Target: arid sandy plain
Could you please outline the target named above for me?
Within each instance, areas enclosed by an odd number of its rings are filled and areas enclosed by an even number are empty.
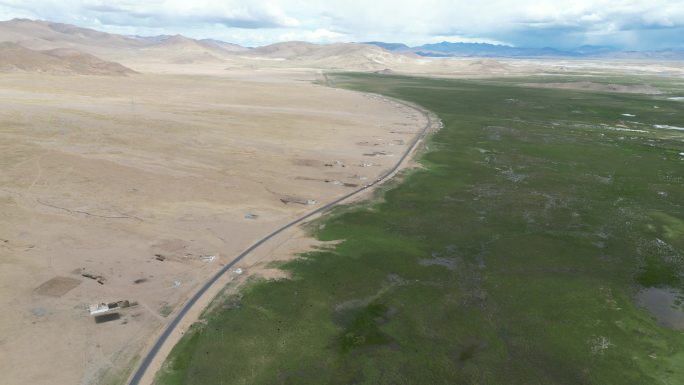
[[[424,118],[414,110],[377,98],[312,84],[316,73],[271,73],[256,77],[242,73],[222,77],[139,74],[122,78],[89,76],[64,77],[32,74],[5,74],[0,77],[0,124],[3,140],[0,144],[0,213],[0,281],[2,285],[0,328],[0,369],[7,384],[96,384],[124,371],[164,323],[167,316],[209,276],[259,237],[316,206],[282,203],[281,198],[296,197],[325,203],[378,176],[396,161],[395,157],[421,126]],[[139,305],[123,310],[119,319],[96,324],[85,305],[118,300],[137,301]],[[265,265],[269,256],[260,256],[242,265],[246,273]],[[82,275],[102,276],[101,283]],[[377,150],[389,155],[368,156]]]

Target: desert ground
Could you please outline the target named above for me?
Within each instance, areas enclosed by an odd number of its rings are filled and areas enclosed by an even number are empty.
[[[389,167],[422,123],[422,116],[408,108],[383,99],[313,84],[315,72],[234,73],[224,77],[141,74],[124,77],[86,76],[58,76],[15,73],[0,75],[1,163],[0,190],[0,253],[3,314],[0,318],[0,371],[6,384],[88,384],[110,379],[127,369],[174,309],[217,269],[260,236],[313,208],[377,177]],[[85,305],[119,300],[137,301],[138,305],[122,311],[120,318],[97,324]],[[282,203],[287,198],[314,199],[317,204]],[[265,265],[269,258],[245,263]],[[243,266],[245,273],[259,268]]]

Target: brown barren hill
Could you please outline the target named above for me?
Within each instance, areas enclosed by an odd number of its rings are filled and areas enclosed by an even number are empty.
[[[47,21],[23,19],[15,19],[7,21],[0,22],[0,41],[18,43],[27,48],[38,50],[43,50],[64,47],[75,48],[81,51],[91,52],[88,48],[98,49],[102,47],[115,48],[134,48],[144,46],[144,42],[125,36],[108,33],[61,23],[55,23]]]
[[[91,55],[72,49],[61,48],[44,51],[39,51],[26,48],[17,43],[0,43],[0,72],[14,72],[18,71],[68,75],[99,75],[122,76],[136,72],[118,63],[105,61]]]
[[[0,23],[0,42],[15,43],[29,49],[42,51],[60,48],[74,49],[80,52],[90,54],[105,60],[123,63],[127,66],[134,66],[140,63],[173,64],[207,64],[220,65],[224,63],[226,58],[248,49],[235,44],[214,40],[196,40],[179,35],[169,36],[154,36],[146,37],[117,35],[71,25],[38,20],[14,19]],[[92,59],[87,61],[93,63]]]
[[[315,44],[297,41],[291,41],[255,48],[247,53],[251,56],[263,58],[286,60],[305,67],[357,70],[380,70],[386,68],[395,68],[402,65],[413,63],[417,57],[412,54],[395,53],[376,46],[365,44],[351,43]]]
[[[219,48],[226,52],[233,53],[242,53],[250,51],[250,48],[244,47],[237,44],[226,42],[220,40],[210,39],[204,39],[197,41],[201,44],[207,47]]]
[[[293,59],[310,53],[320,48],[321,46],[316,44],[299,41],[291,41],[289,42],[282,42],[260,47],[253,49],[249,52],[251,56],[283,59]]]
[[[185,37],[181,35],[175,35],[162,40],[149,48],[145,52],[143,56],[169,63],[180,64],[207,63],[223,63],[225,56],[230,54],[230,52],[218,46],[203,43],[197,40]]]

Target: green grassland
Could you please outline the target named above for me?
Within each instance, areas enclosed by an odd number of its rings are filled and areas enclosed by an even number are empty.
[[[684,153],[684,131],[657,129],[654,125],[684,126],[684,102],[666,100],[668,95],[647,96],[519,87],[514,80],[488,81],[428,79],[379,75],[339,74],[332,77],[336,86],[383,94],[419,104],[440,116],[445,127],[430,138],[420,161],[424,167],[384,190],[380,201],[338,210],[312,227],[320,240],[345,240],[333,249],[315,251],[283,265],[293,279],[251,283],[240,295],[221,299],[174,349],[156,384],[510,384],[684,384],[684,333],[660,326],[648,311],[635,305],[634,296],[642,287],[684,288]]]

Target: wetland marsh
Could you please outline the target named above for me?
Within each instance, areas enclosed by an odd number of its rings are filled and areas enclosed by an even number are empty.
[[[398,182],[389,184],[370,202],[339,209],[309,226],[320,241],[342,240],[333,248],[313,251],[280,266],[291,278],[252,282],[237,295],[220,297],[176,347],[155,382],[159,384],[623,384],[675,384],[684,382],[684,334],[656,316],[665,303],[648,307],[649,298],[672,300],[669,313],[681,311],[681,292],[684,286],[684,132],[660,128],[684,124],[684,105],[669,94],[647,95],[526,87],[530,80],[448,80],[379,75],[339,74],[332,76],[336,86],[389,96],[418,104],[440,116],[445,126],[430,138],[418,160],[423,167],[406,173]]]

